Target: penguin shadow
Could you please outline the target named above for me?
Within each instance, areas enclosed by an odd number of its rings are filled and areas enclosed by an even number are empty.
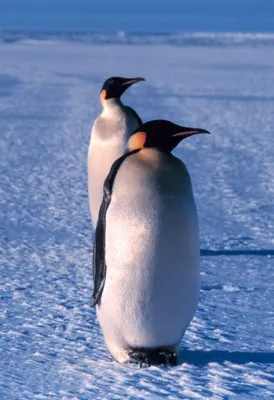
[[[203,256],[230,256],[239,255],[268,256],[273,256],[274,254],[274,249],[262,249],[254,250],[250,249],[244,250],[239,249],[231,250],[222,249],[218,250],[213,250],[201,249],[200,251],[200,255]]]
[[[235,352],[214,350],[208,351],[195,351],[185,350],[181,349],[179,357],[179,364],[183,364],[185,363],[201,367],[213,362],[221,364],[225,362],[231,362],[235,364],[241,365],[251,363],[274,364],[274,353],[270,352]]]

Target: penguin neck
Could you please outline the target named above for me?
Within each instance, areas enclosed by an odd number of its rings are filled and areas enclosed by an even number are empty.
[[[103,112],[104,113],[114,113],[118,111],[120,112],[123,107],[123,103],[121,102],[120,98],[113,98],[105,100],[102,102]]]
[[[162,165],[163,161],[165,162],[169,160],[171,160],[175,157],[170,153],[166,152],[163,152],[159,149],[155,147],[153,148],[144,148],[140,151],[137,153],[137,157],[142,161],[142,163],[153,166],[153,168],[156,168]]]

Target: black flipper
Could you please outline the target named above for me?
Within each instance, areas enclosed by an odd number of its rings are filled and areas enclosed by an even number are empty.
[[[94,288],[92,298],[91,306],[94,307],[99,301],[101,297],[103,290],[105,282],[106,275],[106,271],[107,267],[105,261],[105,240],[106,220],[106,216],[107,210],[111,201],[112,192],[115,179],[117,173],[121,165],[126,158],[133,154],[137,153],[141,149],[137,149],[126,153],[114,162],[106,179],[105,180],[104,185],[103,198],[99,212],[98,220],[96,228],[95,235],[93,255],[93,274]]]
[[[126,107],[133,113],[136,118],[138,122],[138,126],[141,126],[143,123],[141,119],[137,113],[134,109],[128,106]]]

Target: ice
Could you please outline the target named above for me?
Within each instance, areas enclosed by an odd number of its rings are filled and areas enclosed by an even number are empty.
[[[126,33],[94,40],[91,35],[75,40],[67,35],[27,35],[6,33],[0,45],[0,138],[1,198],[0,287],[1,294],[0,317],[0,398],[12,400],[55,399],[193,399],[272,399],[274,387],[274,357],[273,228],[274,162],[273,139],[274,115],[274,40],[272,35],[196,34],[177,37],[136,35],[129,39]],[[131,88],[124,96],[125,103],[135,108],[143,119],[164,118],[189,126],[207,128],[212,134],[205,137],[194,137],[183,141],[175,153],[184,160],[191,174],[200,219],[202,287],[198,311],[182,342],[179,367],[173,368],[122,366],[111,359],[104,345],[102,334],[90,303],[92,291],[92,254],[93,232],[89,214],[86,159],[91,124],[100,111],[98,96],[103,80],[112,75],[146,77],[146,82]]]
[[[45,32],[33,29],[28,31],[18,29],[13,31],[0,30],[0,42],[9,43],[20,41],[29,44],[37,44],[43,40],[43,45],[48,44],[52,44],[56,41],[78,42],[101,45],[105,44],[128,45],[170,45],[182,47],[197,46],[221,47],[232,46],[243,47],[274,46],[274,33],[258,32],[249,33],[247,32],[198,32],[164,33],[158,32],[152,33],[140,31],[141,32],[127,32],[123,31],[101,32],[83,31],[83,29],[74,31],[63,32],[51,30]]]

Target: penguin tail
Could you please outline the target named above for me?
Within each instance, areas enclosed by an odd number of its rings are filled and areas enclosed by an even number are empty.
[[[161,365],[166,366],[174,366],[178,365],[178,356],[176,351],[170,347],[157,347],[153,348],[133,348],[128,351],[129,361],[130,363],[139,364],[140,368],[143,366],[157,366]]]

